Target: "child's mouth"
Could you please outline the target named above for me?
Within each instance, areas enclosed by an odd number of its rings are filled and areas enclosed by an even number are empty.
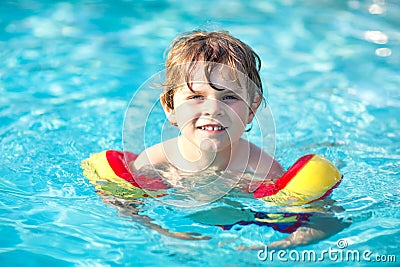
[[[219,125],[205,125],[197,127],[197,129],[204,130],[202,131],[217,132],[223,131],[227,128],[226,127]]]

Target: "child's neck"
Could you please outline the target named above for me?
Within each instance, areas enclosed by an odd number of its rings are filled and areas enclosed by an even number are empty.
[[[191,172],[195,172],[202,171],[206,169],[210,169],[219,170],[223,171],[227,169],[229,165],[232,160],[233,155],[235,155],[235,146],[229,147],[221,151],[216,151],[211,148],[212,144],[203,144],[210,147],[207,149],[201,149],[197,146],[188,140],[181,136],[182,137],[177,138],[177,150],[173,158],[171,159],[173,164],[179,169],[183,171]]]

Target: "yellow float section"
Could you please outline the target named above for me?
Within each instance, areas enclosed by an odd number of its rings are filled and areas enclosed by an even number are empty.
[[[276,194],[261,198],[265,201],[275,205],[302,205],[318,199],[325,195],[331,189],[338,184],[342,177],[341,173],[338,170],[330,161],[319,155],[314,155],[310,160],[306,162],[302,168],[292,178],[283,189],[279,190]]]
[[[84,176],[88,178],[89,182],[92,183],[100,194],[104,195],[121,197],[125,199],[133,199],[138,198],[149,197],[148,191],[144,190],[133,185],[116,174],[111,167],[106,155],[107,151],[101,151],[103,152],[91,154],[89,158],[82,161],[81,166]],[[151,194],[157,196],[165,195],[165,191],[160,190]]]

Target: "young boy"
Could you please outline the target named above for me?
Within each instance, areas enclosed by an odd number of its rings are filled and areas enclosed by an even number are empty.
[[[271,155],[241,137],[246,131],[246,125],[251,123],[263,99],[263,91],[259,73],[260,67],[260,58],[249,46],[225,32],[211,32],[195,31],[178,37],[172,42],[166,61],[166,77],[163,85],[164,91],[160,98],[165,113],[170,123],[178,127],[180,132],[180,136],[162,142],[146,149],[130,165],[131,171],[135,173],[142,169],[153,168],[166,174],[164,178],[170,185],[174,184],[173,178],[167,176],[175,169],[186,174],[177,173],[180,178],[190,177],[186,173],[192,174],[201,180],[207,175],[199,175],[199,172],[206,173],[210,170],[219,173],[229,173],[226,177],[231,178],[232,173],[244,181],[244,188],[248,189],[249,174],[254,187],[249,188],[255,190],[258,182],[274,181],[284,173],[281,166]],[[349,225],[340,221],[328,212],[315,212],[305,209],[306,215],[299,214],[296,218],[306,218],[294,222],[297,229],[284,239],[269,244],[268,248],[286,248],[313,243],[337,233]],[[206,239],[210,238],[188,233],[173,233],[160,227],[147,217],[138,214],[138,208],[130,211],[135,219],[164,234],[183,239]],[[187,187],[195,196],[188,194],[184,201],[191,199],[213,201],[213,197],[207,199],[207,195],[223,196],[209,191],[218,187],[205,187],[201,186]],[[236,222],[237,217],[233,216],[228,221],[238,223],[256,223],[261,221],[251,221],[251,215]],[[265,246],[241,247],[237,249],[261,249],[261,253],[265,253]],[[185,196],[185,190],[175,192],[174,197]],[[268,215],[261,212],[256,212],[261,219]],[[165,164],[173,168],[162,171]],[[249,213],[249,210],[240,210],[236,213]],[[208,215],[209,209],[200,213]],[[122,207],[124,203],[114,203]],[[233,210],[226,207],[225,211]],[[229,179],[223,179],[222,184]],[[229,217],[229,213],[224,215]]]
[[[239,174],[251,173],[256,180],[275,180],[281,176],[283,172],[281,165],[270,155],[257,146],[242,138],[246,129],[246,125],[251,123],[263,99],[262,85],[259,73],[261,64],[259,56],[246,44],[226,32],[214,32],[194,31],[177,37],[171,44],[165,64],[166,70],[166,79],[163,85],[164,91],[160,98],[165,113],[170,123],[178,127],[180,132],[179,136],[155,145],[142,152],[130,167],[134,172],[148,165],[169,164],[183,172],[197,172],[209,169]]]

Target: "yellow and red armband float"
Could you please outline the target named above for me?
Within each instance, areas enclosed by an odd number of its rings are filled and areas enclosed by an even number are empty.
[[[126,162],[134,161],[138,155],[130,152],[123,152],[115,150],[108,150],[93,154],[89,158],[82,161],[81,164],[84,176],[88,178],[89,182],[93,184],[100,194],[116,196],[126,199],[150,197],[150,196],[157,197],[167,195],[165,190],[169,187],[164,183],[160,177],[147,177],[143,175],[135,175],[130,172]]]
[[[342,176],[338,170],[331,162],[319,155],[311,154],[302,157],[297,161],[273,184],[261,184],[254,193],[254,197],[273,205],[284,205],[291,206],[307,204],[327,197],[341,182]],[[138,156],[130,152],[124,152],[113,150],[107,150],[102,152],[93,154],[87,159],[83,160],[81,164],[84,174],[100,193],[107,195],[111,195],[128,199],[150,197],[158,197],[166,195],[166,190],[170,187],[159,177],[147,177],[144,175],[137,175],[130,172],[126,162],[134,161]]]
[[[302,157],[295,162],[275,183],[266,185],[265,184],[261,184],[254,193],[254,198],[259,198],[268,203],[276,205],[286,205],[291,206],[307,204],[327,197],[341,182],[342,176],[336,167],[331,162],[319,155],[311,154]]]

